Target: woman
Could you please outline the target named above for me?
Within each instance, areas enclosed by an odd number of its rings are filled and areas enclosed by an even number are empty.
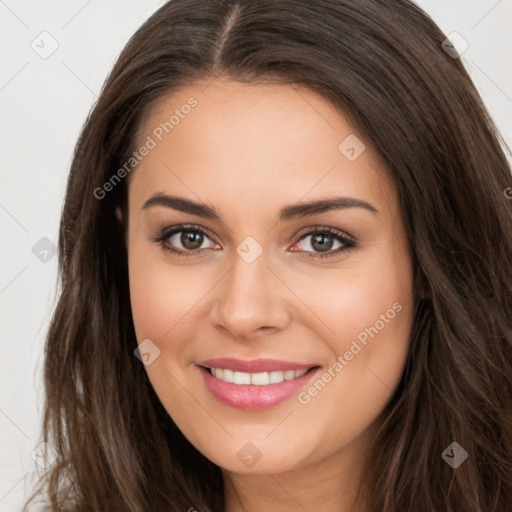
[[[62,218],[59,245],[62,290],[47,339],[45,374],[46,396],[43,436],[59,456],[40,483],[54,510],[204,511],[302,510],[368,512],[509,511],[512,503],[512,204],[505,195],[512,181],[500,138],[460,60],[429,16],[406,0],[324,1],[211,1],[175,0],[164,5],[137,31],[120,56],[81,134],[72,164]]]

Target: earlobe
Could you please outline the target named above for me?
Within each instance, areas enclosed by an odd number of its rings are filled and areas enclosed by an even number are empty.
[[[117,206],[115,210],[115,214],[120,232],[122,233],[126,244],[127,240],[126,239],[127,235],[126,222],[125,215],[121,206]]]
[[[117,207],[116,208],[115,213],[117,220],[118,220],[119,224],[123,224],[123,216],[121,208],[119,206]]]

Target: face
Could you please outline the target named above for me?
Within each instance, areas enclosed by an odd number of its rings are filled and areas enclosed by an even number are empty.
[[[311,90],[283,85],[243,84],[219,78],[208,86],[189,86],[163,99],[152,111],[138,131],[139,162],[129,176],[127,234],[131,304],[136,333],[150,381],[166,410],[190,442],[209,459],[228,471],[242,473],[282,472],[331,460],[367,445],[401,376],[409,346],[413,306],[411,260],[395,192],[384,167],[371,146],[335,107]]]

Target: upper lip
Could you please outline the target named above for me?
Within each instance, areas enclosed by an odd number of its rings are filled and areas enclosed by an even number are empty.
[[[304,364],[293,362],[268,359],[243,360],[232,358],[217,358],[207,360],[197,363],[198,365],[210,368],[215,368],[228,369],[235,371],[250,373],[278,371],[284,371],[308,369],[319,365],[316,364]]]

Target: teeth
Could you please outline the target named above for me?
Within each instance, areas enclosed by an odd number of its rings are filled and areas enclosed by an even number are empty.
[[[236,372],[235,370],[233,378],[233,383],[236,384],[242,385],[243,384],[250,384],[251,382],[251,374],[242,372]],[[222,377],[218,377],[221,379],[222,381]]]
[[[241,385],[246,385],[250,384],[259,386],[279,383],[285,380],[291,380],[300,377],[306,373],[308,369],[304,369],[295,371],[277,371],[254,373],[250,373],[234,371],[228,369],[212,368],[211,369],[212,374],[217,378],[226,382]]]
[[[223,372],[222,380],[223,380],[229,383],[233,383],[234,381],[234,373],[232,370],[228,369],[224,369]]]
[[[267,385],[270,383],[269,372],[262,372],[260,373],[256,373],[250,374],[250,376],[251,384],[256,385]]]

